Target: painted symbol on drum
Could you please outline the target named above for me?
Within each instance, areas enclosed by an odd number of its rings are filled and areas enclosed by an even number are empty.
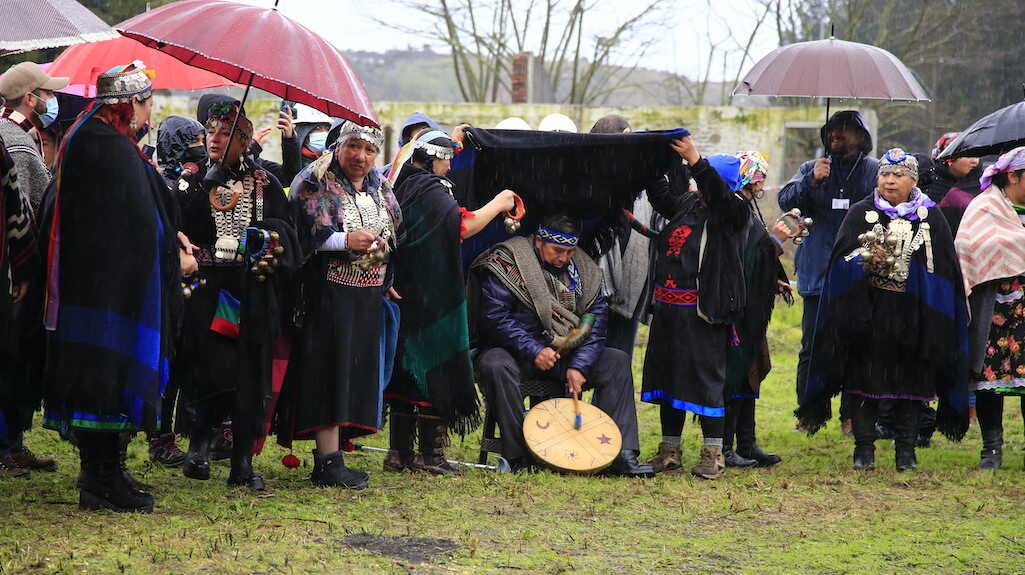
[[[546,422],[543,426],[540,421],[535,422],[537,428],[544,430],[548,429],[550,425],[550,422]]]
[[[606,434],[602,433],[602,435],[597,438],[600,444],[601,444],[605,445],[610,443],[612,438],[608,437]]]

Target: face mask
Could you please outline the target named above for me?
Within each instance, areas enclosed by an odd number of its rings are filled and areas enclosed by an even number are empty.
[[[327,132],[313,132],[308,136],[307,147],[311,150],[317,153],[323,152],[326,144]]]
[[[183,163],[192,162],[201,165],[206,164],[208,160],[208,156],[205,147],[201,146],[194,146],[186,149],[182,155],[181,162]]]
[[[49,127],[57,118],[59,110],[59,103],[57,97],[55,96],[45,101],[46,107],[46,111],[41,114],[37,114],[41,123],[44,128]]]

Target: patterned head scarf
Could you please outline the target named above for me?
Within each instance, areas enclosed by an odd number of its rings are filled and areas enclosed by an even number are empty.
[[[893,173],[902,176],[907,176],[917,181],[918,179],[918,163],[916,158],[899,148],[893,148],[886,152],[880,160],[878,172],[879,175]]]
[[[958,132],[949,132],[941,136],[936,142],[930,154],[932,159],[936,160],[939,155],[943,152],[950,143],[961,134]],[[951,160],[947,160],[948,164]]]
[[[383,151],[384,136],[380,129],[370,126],[362,126],[351,121],[347,120],[340,126],[336,145],[341,146],[349,139],[354,137],[365,140],[376,147],[378,152]]]
[[[1018,147],[1000,156],[996,163],[986,168],[980,180],[981,189],[984,191],[991,186],[993,176],[1000,173],[1011,172],[1025,169],[1025,146]]]
[[[130,64],[116,67],[97,77],[96,84],[96,101],[105,104],[127,103],[133,100],[145,101],[152,93],[152,79],[156,74],[151,70],[146,70],[144,64],[137,60]]]
[[[763,154],[757,151],[739,152],[737,156],[741,163],[740,167],[741,181],[741,188],[766,180],[769,167],[767,157]]]

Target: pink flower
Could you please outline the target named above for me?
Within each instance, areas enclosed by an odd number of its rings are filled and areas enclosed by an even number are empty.
[[[986,367],[983,372],[983,375],[987,381],[992,381],[996,379],[996,376],[991,367]]]
[[[1017,354],[1020,349],[1020,344],[1015,338],[1011,337],[1009,340],[1009,348],[1011,352]]]
[[[1011,363],[1009,357],[1008,359],[1004,359],[1002,363],[1001,364],[1001,370],[1006,372],[1011,370]]]
[[[990,345],[987,349],[987,356],[994,356],[996,353],[996,348]]]
[[[1003,326],[1006,322],[1006,318],[1002,315],[998,314],[994,314],[992,319],[992,323],[997,326]]]

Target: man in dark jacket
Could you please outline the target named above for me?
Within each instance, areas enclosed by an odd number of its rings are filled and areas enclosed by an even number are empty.
[[[796,174],[778,194],[778,204],[783,211],[799,208],[803,216],[813,218],[815,225],[809,229],[809,235],[797,249],[796,266],[799,293],[803,299],[802,339],[798,362],[797,391],[799,398],[806,383],[817,309],[827,267],[836,235],[849,207],[873,192],[879,161],[869,156],[873,147],[871,135],[861,114],[853,109],[836,112],[820,130],[820,136],[826,153],[824,157],[804,162]],[[850,419],[841,414],[842,420]]]
[[[503,443],[503,454],[516,469],[525,467],[529,458],[523,435],[523,396],[520,389],[521,377],[548,379],[566,382],[567,395],[590,388],[595,389],[594,403],[616,422],[622,434],[622,450],[610,469],[613,474],[636,477],[654,475],[651,467],[638,464],[639,440],[630,359],[624,352],[606,347],[605,340],[608,317],[608,307],[601,292],[602,274],[596,264],[576,248],[579,238],[578,225],[564,215],[546,219],[532,238],[518,236],[499,244],[476,260],[474,267],[480,280],[479,325],[482,353],[479,360],[479,370],[486,397],[500,427]],[[581,336],[573,333],[579,327]]]

